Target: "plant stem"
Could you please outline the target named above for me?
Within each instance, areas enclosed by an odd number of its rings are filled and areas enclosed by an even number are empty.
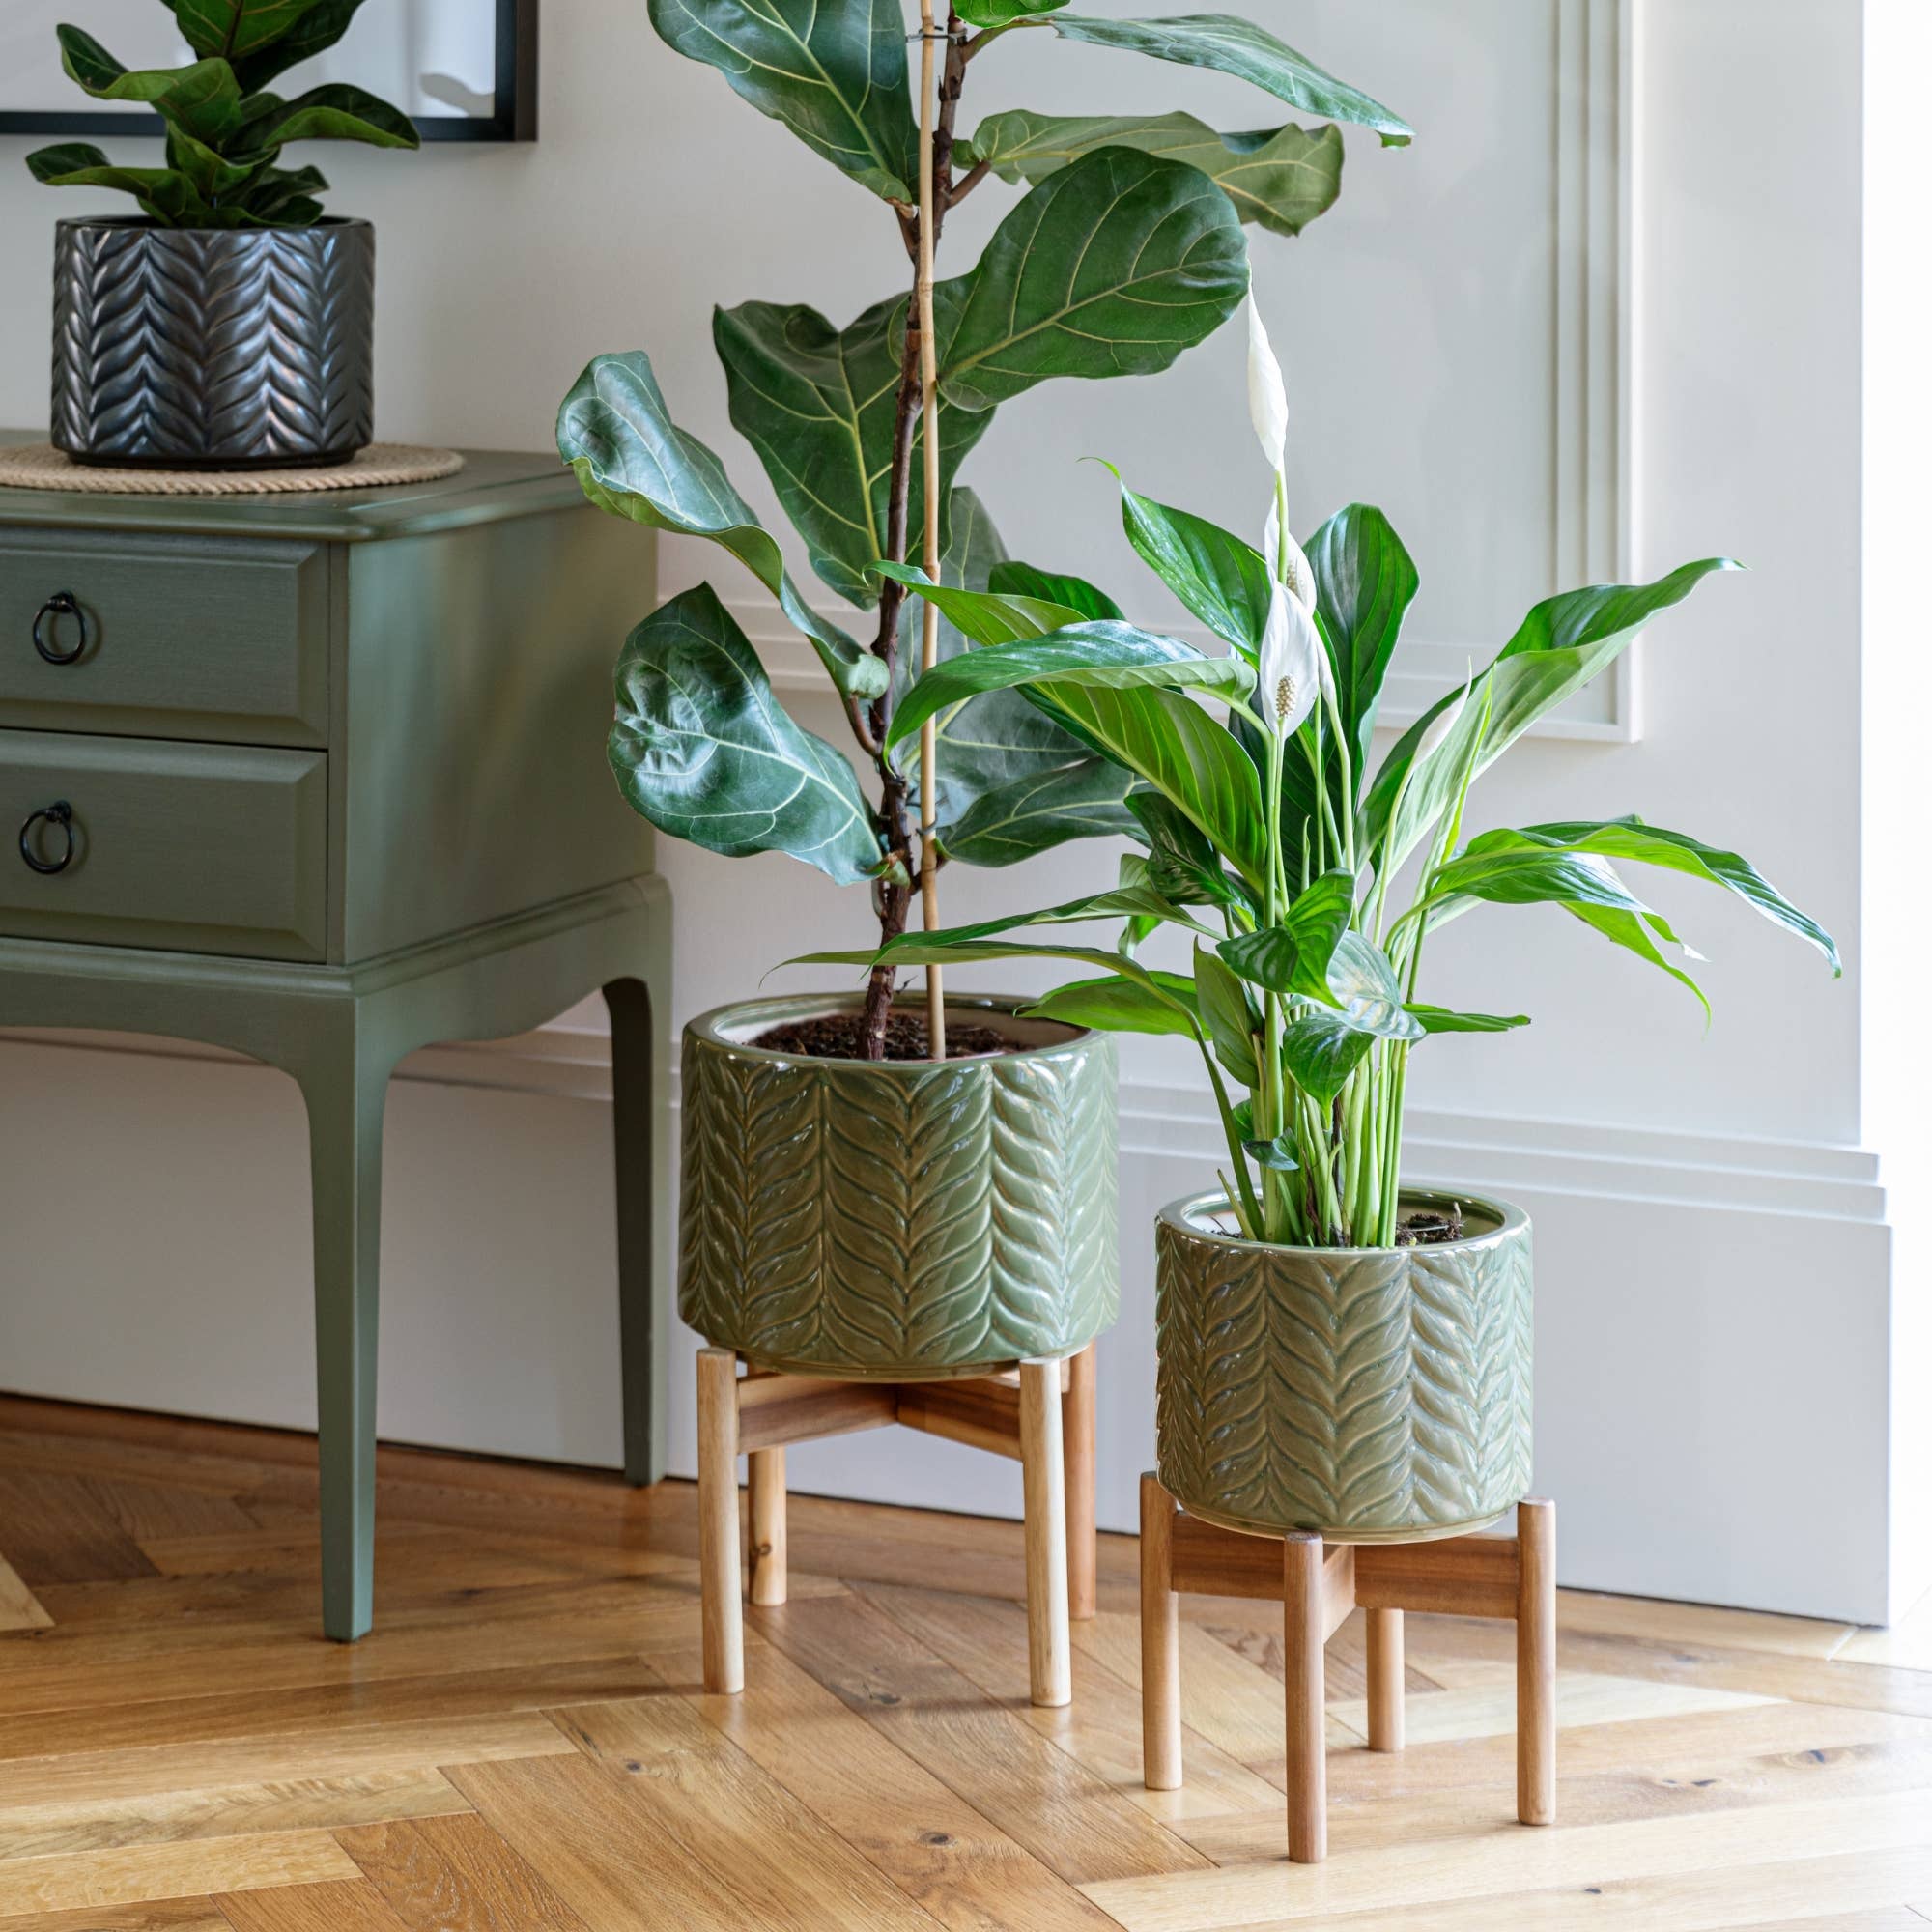
[[[957,197],[952,167],[956,117],[970,45],[955,14],[949,11],[945,34],[946,61],[935,98],[930,72],[937,43],[923,38],[924,106],[921,141],[921,209],[895,202],[895,219],[915,270],[896,395],[884,554],[892,561],[906,562],[914,441],[925,417],[925,512],[928,575],[936,580],[937,439],[936,344],[931,331],[932,265],[948,211]],[[887,667],[887,691],[865,711],[847,707],[856,741],[878,772],[880,791],[874,821],[890,867],[874,894],[881,948],[904,933],[913,891],[921,893],[928,927],[937,923],[936,884],[940,860],[931,838],[919,839],[935,816],[923,792],[936,760],[923,747],[920,823],[915,825],[909,787],[883,749],[889,735],[905,589],[889,578],[882,586],[872,651]],[[864,1057],[882,1061],[896,975],[891,967],[876,967],[867,983],[864,1018]],[[928,1022],[936,1045],[943,1033],[943,1009],[937,1030]],[[937,615],[928,604],[927,637]],[[930,25],[930,0],[921,0]]]
[[[915,298],[922,346],[921,371],[923,412],[924,572],[933,584],[941,581],[940,531],[940,467],[936,335],[933,300],[936,112],[935,61],[936,26],[931,0],[922,0],[920,184],[920,235]],[[920,813],[921,853],[920,875],[923,925],[928,932],[939,929],[937,817],[937,721],[929,718],[921,730]],[[934,963],[926,968],[928,1053],[936,1062],[947,1059],[943,969]],[[939,613],[936,604],[923,599],[922,677],[931,672],[938,660]]]

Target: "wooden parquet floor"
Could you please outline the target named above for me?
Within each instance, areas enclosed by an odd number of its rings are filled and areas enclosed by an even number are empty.
[[[1264,1604],[1187,1598],[1182,1639],[1188,1785],[1170,1795],[1141,1789],[1133,1541],[1105,1540],[1100,1617],[1076,1628],[1075,1703],[1064,1712],[1030,1708],[1016,1525],[795,1497],[791,1517],[792,1603],[748,1613],[748,1690],[735,1700],[699,1692],[695,1492],[683,1484],[634,1493],[610,1477],[399,1450],[383,1454],[377,1633],[351,1650],[317,1635],[314,1447],[305,1437],[0,1400],[0,1932],[637,1932],[637,1928],[998,1932],[1205,1932],[1217,1927],[1484,1932],[1535,1928],[1925,1932],[1932,1918],[1932,1612],[1892,1633],[1573,1592],[1560,1605],[1559,1825],[1536,1832],[1513,1823],[1511,1632],[1487,1623],[1409,1618],[1408,1750],[1388,1758],[1366,1751],[1359,1615],[1329,1646],[1330,1861],[1312,1869],[1285,1862],[1279,1616]]]

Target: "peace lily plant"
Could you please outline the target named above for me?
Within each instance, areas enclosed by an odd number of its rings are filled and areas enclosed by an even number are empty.
[[[1300,1248],[1390,1248],[1417,1236],[1401,1219],[1404,1102],[1410,1052],[1435,1034],[1517,1029],[1527,1017],[1448,1010],[1418,997],[1429,937],[1483,903],[1550,903],[1702,997],[1673,926],[1626,884],[1617,864],[1657,867],[1716,883],[1839,965],[1833,939],[1735,853],[1629,815],[1467,832],[1472,785],[1536,721],[1611,666],[1639,626],[1733,563],[1722,557],[1688,563],[1651,583],[1574,589],[1537,604],[1489,667],[1438,699],[1369,773],[1378,699],[1418,573],[1382,512],[1352,504],[1317,528],[1303,549],[1291,530],[1285,465],[1288,414],[1284,378],[1251,301],[1249,372],[1253,422],[1274,480],[1264,546],[1122,488],[1125,529],[1137,553],[1229,650],[1215,657],[1104,614],[1067,624],[1011,595],[913,585],[980,646],[923,678],[892,722],[887,747],[988,692],[1019,693],[1116,773],[1142,852],[1122,859],[1115,887],[1046,909],[895,940],[875,956],[880,967],[1043,957],[1086,970],[1025,1009],[1032,1014],[1118,1031],[1186,1036],[1200,1047],[1228,1144],[1227,1205],[1244,1240]],[[1186,936],[1192,968],[1176,973],[1142,962],[1141,944],[1163,926]],[[1117,946],[1061,944],[1038,929],[1123,919]]]
[[[1129,830],[1128,776],[1055,713],[995,689],[923,715],[927,731],[895,729],[921,670],[965,648],[940,605],[912,636],[907,594],[934,582],[1000,603],[1028,635],[1120,613],[1090,588],[1007,554],[983,502],[955,477],[1004,405],[1045,380],[1156,373],[1233,316],[1249,285],[1243,223],[1293,237],[1336,200],[1344,153],[1334,125],[1221,134],[1189,114],[1078,116],[1010,109],[967,129],[959,117],[974,76],[996,66],[1010,79],[1043,37],[1238,77],[1292,108],[1374,128],[1386,146],[1408,141],[1406,124],[1260,27],[1224,13],[1127,21],[1064,11],[1067,0],[962,0],[942,14],[921,0],[917,107],[902,0],[822,0],[810,9],[757,0],[650,0],[654,28],[675,52],[718,69],[738,95],[839,171],[891,223],[914,268],[913,287],[838,324],[806,304],[747,300],[713,315],[733,424],[753,446],[820,581],[864,617],[858,639],[809,601],[716,454],[677,424],[646,354],[598,356],[562,404],[557,442],[592,502],[643,525],[718,543],[750,570],[825,668],[872,791],[866,796],[845,753],[787,716],[744,631],[709,585],[676,596],[638,625],[622,651],[610,759],[627,800],[662,830],[730,857],[781,850],[871,895],[882,942],[903,932],[915,897],[936,926],[938,870],[948,862],[1006,866],[1070,838]],[[1025,190],[975,265],[939,281],[933,266],[949,213],[994,177]],[[864,1052],[882,1057],[895,976],[881,968],[866,993]]]

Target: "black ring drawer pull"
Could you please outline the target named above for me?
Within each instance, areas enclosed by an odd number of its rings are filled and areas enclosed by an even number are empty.
[[[72,809],[67,801],[62,800],[32,812],[21,825],[18,841],[20,853],[27,866],[38,874],[52,875],[64,872],[76,854]],[[61,828],[65,838],[64,848],[57,859],[49,860],[40,856],[35,836],[37,826],[41,821]]]
[[[39,655],[50,665],[67,665],[77,661],[84,653],[86,646],[85,619],[77,601],[71,592],[63,590],[55,593],[44,602],[36,614],[32,628],[32,639]],[[71,650],[63,652],[47,640],[55,632],[47,620],[72,615],[76,620],[80,632]],[[47,636],[43,636],[43,624],[48,626]]]

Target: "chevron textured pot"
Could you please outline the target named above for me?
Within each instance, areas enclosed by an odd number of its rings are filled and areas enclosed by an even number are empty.
[[[1227,1233],[1226,1196],[1211,1193],[1170,1205],[1156,1216],[1158,1472],[1162,1483],[1192,1514],[1236,1529],[1277,1535],[1289,1529],[1317,1530],[1335,1543],[1415,1541],[1463,1533],[1499,1517],[1524,1495],[1530,1475],[1532,1318],[1530,1222],[1507,1205],[1461,1197],[1467,1237],[1452,1243],[1388,1250],[1305,1249],[1251,1243]],[[1409,1206],[1447,1206],[1446,1198],[1417,1195]]]
[[[303,229],[171,229],[141,220],[69,218],[56,224],[51,441],[76,461],[106,465],[185,469],[231,469],[344,462],[371,440],[374,229],[366,220],[330,220]]]
[[[862,1062],[798,1057],[747,1044],[774,1026],[858,1008],[855,999],[786,997],[722,1009],[691,1022],[683,1037],[679,1314],[708,1341],[769,1366],[863,1378],[912,1379],[1073,1352],[1112,1324],[1118,1313],[1116,1064],[1110,1037],[1012,1015],[1016,1001],[950,998],[952,1024],[990,1024],[1024,1046],[1015,1053],[947,1062]]]

